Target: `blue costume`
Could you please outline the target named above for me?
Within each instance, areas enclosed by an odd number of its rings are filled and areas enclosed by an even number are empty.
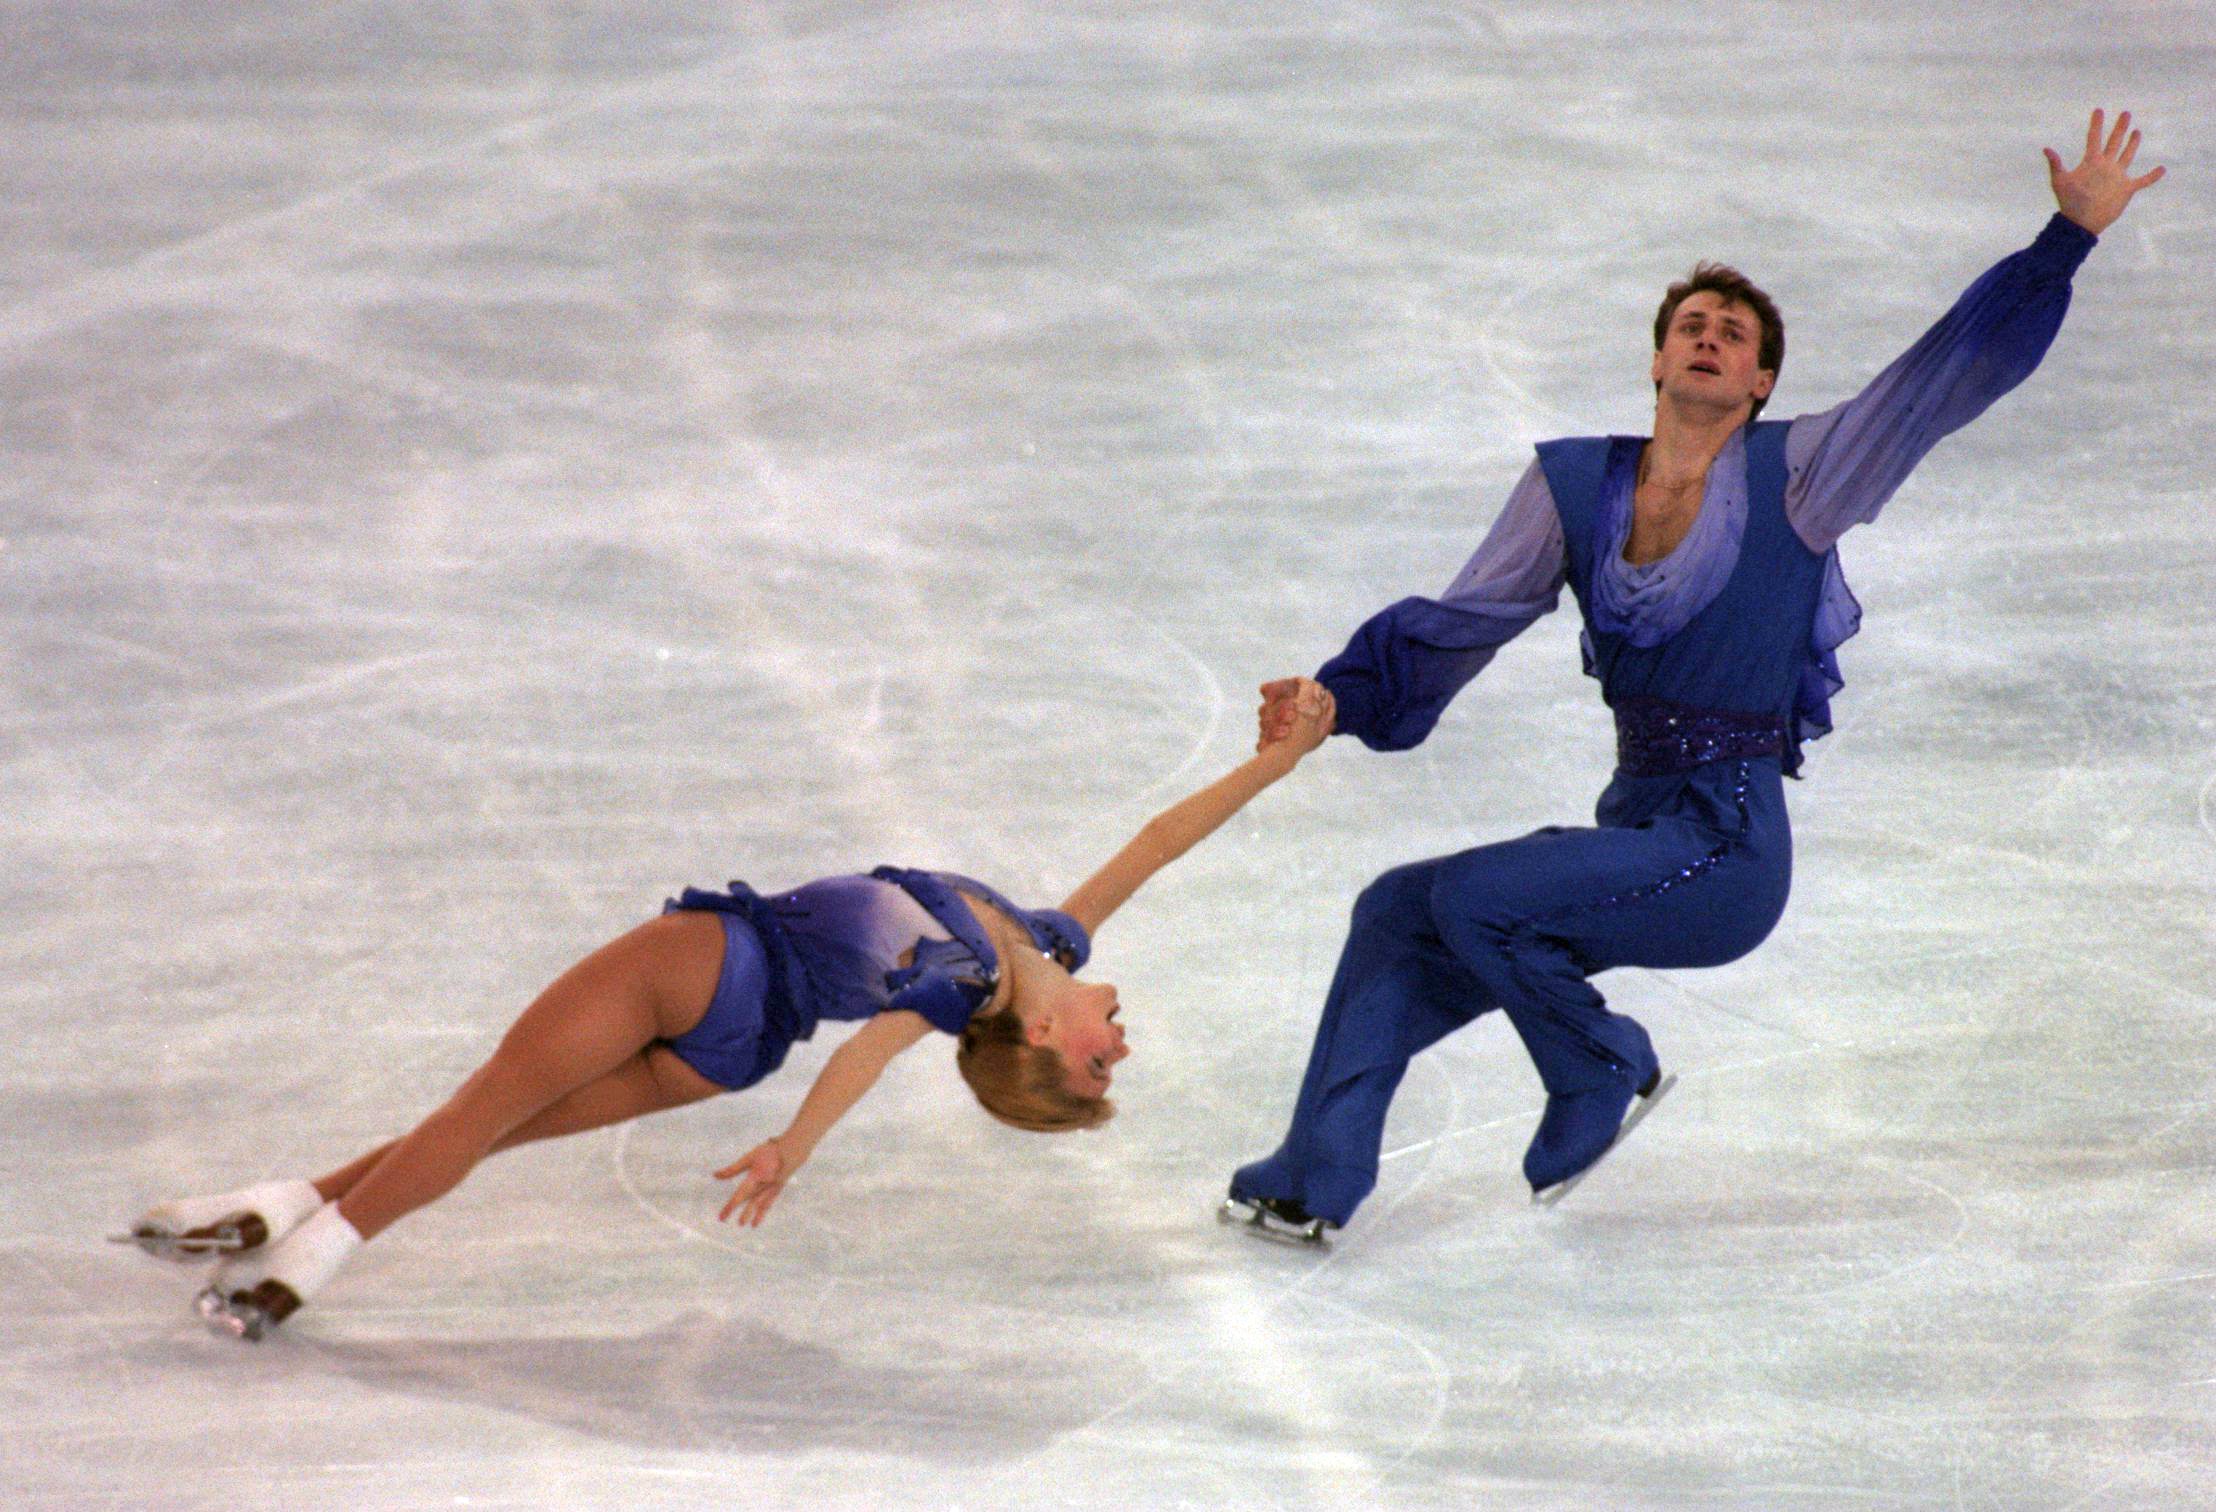
[[[728,1089],[748,1087],[778,1069],[794,1042],[810,1038],[821,1020],[862,1020],[889,1009],[916,1011],[935,1027],[957,1037],[992,995],[1001,968],[996,951],[971,908],[971,898],[985,900],[1025,927],[1034,945],[1074,971],[1089,958],[1090,939],[1074,918],[1057,910],[1024,910],[982,883],[956,875],[882,866],[868,875],[834,876],[767,898],[735,880],[724,893],[689,889],[664,908],[719,913],[725,934],[724,960],[712,1001],[700,1023],[666,1044],[688,1065]]]
[[[1311,1217],[1342,1225],[1375,1184],[1386,1109],[1412,1055],[1491,1008],[1501,1008],[1529,1051],[1549,1099],[1523,1167],[1535,1190],[1568,1178],[1604,1152],[1634,1094],[1654,1083],[1660,1065],[1641,1025],[1609,1010],[1590,978],[1611,966],[1712,967],[1752,951],[1780,918],[1789,891],[1791,846],[1781,779],[1799,773],[1803,743],[1830,730],[1829,699],[1842,685],[1835,650],[1860,624],[1834,548],[1846,528],[1871,519],[1930,446],[1977,415],[2036,368],[2067,310],[2070,280],[2095,238],[2058,215],[2031,245],[1985,273],[1938,324],[1855,399],[1824,413],[1745,426],[1716,458],[1694,527],[1660,563],[1625,563],[1642,437],[1585,438],[1545,442],[1488,539],[1441,599],[1406,598],[1372,618],[1316,676],[1336,697],[1339,729],[1382,751],[1420,744],[1448,703],[1508,639],[1553,607],[1566,582],[1584,617],[1584,658],[1617,722],[1619,763],[1590,828],[1557,828],[1388,871],[1360,894],[1283,1145],[1233,1176],[1234,1198],[1294,1204]]]

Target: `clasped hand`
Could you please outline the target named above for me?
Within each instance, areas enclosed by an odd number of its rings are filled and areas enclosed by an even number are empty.
[[[1336,702],[1328,689],[1311,679],[1303,677],[1277,680],[1263,684],[1260,689],[1263,701],[1258,711],[1257,753],[1282,744],[1289,744],[1295,755],[1305,755],[1321,744],[1335,729]]]

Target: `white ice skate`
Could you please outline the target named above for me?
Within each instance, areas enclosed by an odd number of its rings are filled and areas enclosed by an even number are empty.
[[[1328,1233],[1341,1225],[1308,1215],[1300,1205],[1289,1200],[1229,1196],[1218,1209],[1218,1222],[1237,1225],[1252,1236],[1283,1244],[1320,1249],[1329,1249]]]
[[[258,1343],[268,1331],[298,1309],[301,1301],[283,1282],[265,1278],[250,1289],[227,1291],[216,1285],[205,1288],[195,1297],[195,1310],[214,1334]]]
[[[1629,1116],[1625,1118],[1607,1147],[1588,1165],[1563,1181],[1533,1194],[1534,1204],[1551,1207],[1557,1204],[1624,1142],[1637,1126],[1661,1101],[1678,1081],[1673,1073],[1659,1079],[1650,1090],[1635,1096]]]
[[[252,1342],[261,1340],[270,1328],[284,1321],[324,1287],[364,1241],[334,1202],[321,1206],[282,1241],[269,1248],[226,1260],[217,1270],[211,1284],[195,1298],[195,1311],[215,1334]]]
[[[235,1212],[216,1222],[185,1229],[154,1216],[163,1210],[157,1209],[137,1222],[128,1233],[107,1236],[110,1243],[134,1244],[153,1258],[181,1264],[192,1264],[245,1251],[266,1244],[270,1236],[265,1222],[256,1212]]]
[[[220,1195],[178,1199],[159,1204],[144,1214],[127,1233],[108,1236],[112,1243],[133,1244],[152,1257],[179,1264],[192,1264],[259,1249],[281,1240],[322,1204],[312,1185],[303,1181],[275,1181]]]

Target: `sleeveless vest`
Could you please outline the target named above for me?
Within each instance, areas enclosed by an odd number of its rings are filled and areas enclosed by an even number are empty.
[[[1628,720],[1648,721],[1656,703],[1753,727],[1774,725],[1781,739],[1777,750],[1787,776],[1799,770],[1801,741],[1829,728],[1821,697],[1810,705],[1808,676],[1819,671],[1812,630],[1829,560],[1800,541],[1784,511],[1786,421],[1754,423],[1746,435],[1747,518],[1737,560],[1717,596],[1674,635],[1656,646],[1641,647],[1595,620],[1593,579],[1614,549],[1605,491],[1619,468],[1633,468],[1645,437],[1564,438],[1536,447],[1563,529],[1567,580],[1584,616],[1587,666],[1624,731]]]

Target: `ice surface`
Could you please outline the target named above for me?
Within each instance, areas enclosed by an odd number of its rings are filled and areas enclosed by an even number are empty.
[[[0,1495],[11,1507],[1278,1506],[2118,1508],[2209,1505],[2216,1469],[2215,558],[2202,437],[2216,427],[2216,3],[1703,5],[750,3],[61,5],[0,9],[0,734],[1,1256]],[[1797,804],[1798,892],[1773,941],[1726,970],[1603,979],[1683,1078],[1669,1105],[1559,1211],[1532,1211],[1516,1174],[1539,1096],[1508,1027],[1491,1017],[1418,1061],[1396,1107],[1381,1190],[1327,1257],[1251,1244],[1208,1218],[1230,1167],[1274,1144],[1352,894],[1384,866],[1589,813],[1609,735],[1561,614],[1508,650],[1417,753],[1389,759],[1336,743],[1116,919],[1096,959],[1132,1008],[1116,1123],[1056,1141],[991,1126],[932,1047],[899,1063],[757,1233],[717,1227],[710,1169],[782,1125],[833,1036],[747,1095],[504,1159],[370,1248],[315,1306],[258,1351],[204,1335],[184,1276],[100,1243],[153,1199],[332,1166],[441,1098],[550,974],[687,883],[785,883],[887,860],[960,868],[1049,902],[1165,801],[1239,758],[1259,678],[1311,668],[1376,606],[1448,581],[1541,436],[1644,424],[1644,331],[1660,287],[1701,255],[1739,262],[1778,295],[1793,337],[1775,414],[1847,395],[2049,213],[2040,145],[2071,148],[2091,105],[2137,109],[2170,173],[2095,251],[2044,369],[1928,464],[1845,557],[1869,616]]]

